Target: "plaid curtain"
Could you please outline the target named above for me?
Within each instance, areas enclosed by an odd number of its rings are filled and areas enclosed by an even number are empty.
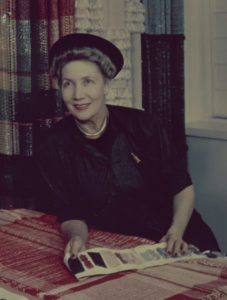
[[[185,144],[184,109],[184,27],[183,0],[143,0],[145,7],[145,20],[146,30],[142,37],[142,81],[143,103],[143,108],[148,111],[154,112],[159,116],[167,131],[170,137],[179,149]]]
[[[48,54],[50,46],[61,36],[71,33],[75,31],[75,0],[4,0],[0,0],[0,167],[0,193],[1,207],[18,206],[22,206],[15,202],[15,191],[21,183],[25,183],[24,193],[28,192],[30,157],[31,159],[34,149],[34,132],[37,132],[41,127],[45,128],[63,116],[63,111],[60,96],[56,88],[56,84],[50,78],[48,74]]]

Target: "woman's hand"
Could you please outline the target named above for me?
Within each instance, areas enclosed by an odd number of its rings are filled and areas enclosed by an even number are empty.
[[[68,242],[65,248],[65,256],[70,257],[74,259],[77,257],[79,252],[85,249],[85,243],[87,238],[88,232],[88,228],[85,222],[80,220],[70,220],[63,222],[61,225],[61,230],[64,235],[68,238]]]
[[[182,239],[182,235],[180,234],[176,231],[168,231],[160,240],[160,242],[167,242],[167,248],[166,250],[168,254],[172,254],[173,256],[184,255],[188,250],[188,244]]]
[[[183,235],[192,214],[194,205],[194,189],[192,185],[190,185],[174,196],[173,201],[173,215],[172,224],[165,235],[161,238],[160,242],[167,242],[167,252],[175,256],[182,254],[186,254],[187,250],[188,250],[189,246],[183,239]]]
[[[167,248],[166,250],[168,254],[175,256],[182,255],[186,254],[189,248],[192,248],[196,250],[197,251],[199,251],[199,249],[195,246],[191,244],[189,244],[185,241],[182,238],[182,236],[177,230],[171,229],[160,239],[159,243],[160,242],[167,242]]]
[[[79,252],[85,250],[85,245],[80,236],[77,235],[77,236],[72,237],[68,242],[65,248],[65,255],[67,255],[71,258],[73,259],[77,258]]]

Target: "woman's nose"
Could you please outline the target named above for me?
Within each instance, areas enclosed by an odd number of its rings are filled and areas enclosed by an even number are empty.
[[[78,85],[74,87],[74,92],[73,96],[75,100],[80,99],[84,97],[84,90],[83,86],[79,85]]]

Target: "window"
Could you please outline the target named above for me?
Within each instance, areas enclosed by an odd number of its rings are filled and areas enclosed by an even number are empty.
[[[184,0],[185,26],[185,94],[186,122],[187,134],[215,138],[227,139],[227,30],[227,0]]]

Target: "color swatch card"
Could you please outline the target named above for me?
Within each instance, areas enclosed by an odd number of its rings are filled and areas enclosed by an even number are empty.
[[[109,274],[122,271],[142,269],[148,267],[166,264],[182,260],[197,258],[201,257],[202,253],[195,253],[194,250],[190,249],[188,251],[185,255],[181,255],[177,257],[173,257],[166,252],[166,243],[160,243],[152,245],[151,244],[147,245],[138,246],[134,248],[119,250],[120,249],[98,248],[94,248],[90,249],[80,252],[76,259],[71,259],[68,253],[64,258],[64,262],[68,268],[77,279],[79,279],[90,276],[97,275]]]

